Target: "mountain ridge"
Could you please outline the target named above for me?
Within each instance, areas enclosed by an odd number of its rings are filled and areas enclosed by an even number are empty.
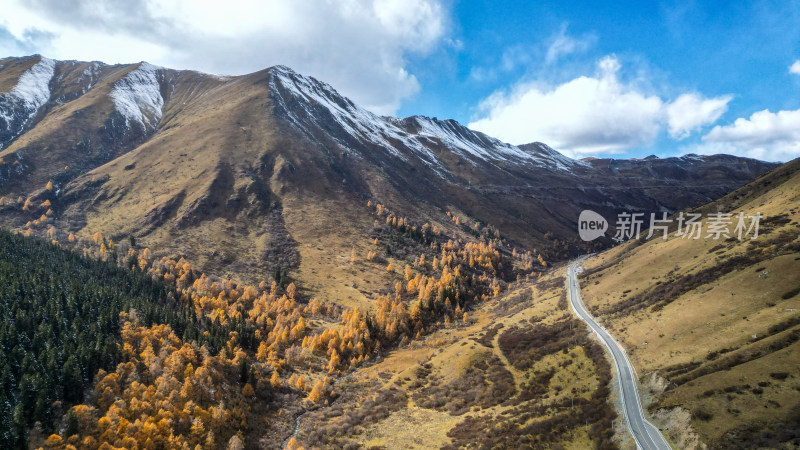
[[[366,115],[369,121],[385,120],[388,124],[414,130],[421,136],[436,136],[440,133],[419,133],[437,128],[459,135],[472,134],[463,140],[481,141],[484,145],[488,143],[518,158],[529,156],[545,155],[564,166],[586,165],[584,161],[567,157],[542,142],[514,145],[502,142],[481,132],[470,129],[453,119],[441,119],[420,115],[404,117],[379,116],[364,109],[339,94],[332,86],[313,77],[301,75],[286,65],[276,65],[249,74],[239,75],[218,75],[190,70],[177,70],[154,65],[146,61],[136,63],[111,65],[96,61],[87,62],[74,60],[57,61],[38,54],[17,58],[12,57],[0,59],[0,69],[5,69],[8,62],[15,64],[38,57],[40,61],[30,66],[18,80],[18,84],[25,84],[26,78],[36,79],[40,86],[28,87],[27,98],[34,97],[26,106],[34,108],[27,120],[38,113],[38,109],[51,100],[50,91],[41,81],[53,82],[55,64],[87,67],[81,74],[91,79],[79,96],[93,88],[99,69],[128,68],[124,76],[114,81],[110,94],[116,109],[127,122],[133,120],[153,130],[163,115],[164,99],[160,92],[163,88],[162,83],[168,83],[181,74],[192,74],[208,79],[214,79],[224,83],[236,81],[261,74],[271,74],[270,83],[274,86],[277,78],[285,89],[288,84],[297,84],[300,79],[307,90],[293,89],[292,94],[311,97],[310,91],[321,87],[335,98],[334,105],[327,104],[328,110],[342,109],[357,115]],[[595,159],[623,161],[646,160],[651,158],[616,159],[591,157]],[[26,88],[18,85],[2,94],[7,95]],[[56,105],[72,100],[63,96],[55,99]],[[666,159],[699,156],[694,154],[655,159]],[[481,149],[476,153],[482,157],[493,156],[485,154]],[[319,101],[324,96],[316,96],[314,100]],[[24,133],[20,130],[14,138]],[[82,82],[83,76],[75,82]]]

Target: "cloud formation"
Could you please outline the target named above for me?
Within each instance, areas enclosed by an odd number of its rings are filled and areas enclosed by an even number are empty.
[[[727,111],[727,104],[732,100],[732,96],[728,95],[705,100],[700,94],[692,93],[681,95],[672,102],[666,105],[665,108],[669,135],[673,138],[680,140],[686,138],[693,132],[698,130],[703,126],[717,121],[721,115]]]
[[[584,51],[597,40],[595,36],[591,35],[580,37],[576,37],[570,36],[567,32],[567,24],[562,24],[559,30],[548,47],[545,58],[545,63],[550,64],[554,63],[562,57],[577,52]]]
[[[598,40],[594,34],[586,34],[578,36],[568,34],[568,25],[564,22],[552,36],[542,41],[540,45],[533,45],[517,44],[504,48],[498,59],[493,63],[485,65],[475,65],[471,67],[468,80],[480,83],[493,82],[516,70],[533,67],[537,65],[541,67],[556,68],[560,62],[568,56],[586,51]]]
[[[789,72],[795,74],[800,75],[800,60],[796,60],[789,68]]]
[[[655,95],[650,95],[620,81],[617,75],[621,67],[616,57],[607,55],[598,62],[595,76],[582,76],[555,87],[523,82],[506,92],[498,91],[483,101],[479,107],[482,117],[470,123],[470,127],[515,144],[542,141],[572,156],[591,154],[616,153],[653,143],[662,129],[667,128],[672,138],[683,139],[703,126],[713,123],[726,111],[730,95],[708,99],[697,93],[685,93],[671,103]]]
[[[32,50],[57,59],[101,60],[113,63],[147,61],[174,68],[187,68],[221,74],[244,74],[278,64],[285,64],[301,72],[325,80],[362,105],[380,114],[394,113],[403,100],[419,91],[419,82],[407,68],[408,56],[431,52],[444,38],[447,26],[447,14],[439,0],[309,0],[305,1],[277,0],[260,2],[253,0],[226,0],[223,6],[213,0],[134,0],[122,2],[107,0],[10,0],[4,7],[4,18],[0,18],[0,55]],[[40,34],[47,39],[33,39]]]
[[[705,154],[726,153],[773,161],[787,161],[800,156],[800,110],[780,111],[773,113],[768,110],[763,110],[753,113],[748,119],[738,118],[732,125],[716,126],[702,138],[703,143],[694,151]]]

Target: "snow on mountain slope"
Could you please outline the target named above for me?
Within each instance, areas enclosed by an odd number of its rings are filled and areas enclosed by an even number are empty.
[[[591,166],[583,161],[570,158],[564,155],[547,145],[541,142],[534,142],[528,144],[520,145],[519,148],[529,152],[533,152],[534,157],[544,161],[545,164],[549,164],[563,170],[570,170],[578,166],[589,168]]]
[[[86,88],[83,91],[84,93],[91,89],[97,81],[100,73],[101,64],[97,62],[92,62],[90,66],[85,69],[84,70],[81,75],[77,82],[79,83],[83,82],[84,78],[88,79]]]
[[[546,146],[531,148],[514,146],[469,129],[456,121],[416,116],[403,119],[379,116],[359,106],[340,94],[328,84],[297,73],[285,66],[276,66],[268,69],[271,95],[291,124],[316,142],[335,140],[337,146],[358,158],[385,155],[410,163],[412,158],[420,161],[442,177],[449,178],[451,169],[443,161],[441,152],[445,149],[473,166],[487,163],[498,167],[509,166],[525,167],[530,164],[556,172],[568,171],[582,163],[563,156]],[[16,87],[0,97],[0,147],[7,145],[23,132],[26,124],[44,104],[50,101],[61,104],[85,93],[100,81],[103,64],[89,63],[71,82],[80,87],[51,100],[48,86],[54,74],[55,60],[42,59],[21,76]],[[110,95],[115,111],[121,115],[127,128],[136,127],[147,133],[155,130],[162,118],[166,100],[162,94],[174,92],[175,74],[166,69],[143,62],[112,84]],[[235,81],[240,77],[225,77],[222,82]],[[63,74],[55,83],[62,82]]]
[[[452,120],[441,121],[423,116],[413,116],[412,119],[417,127],[418,136],[430,138],[439,140],[445,146],[458,152],[463,156],[471,156],[486,160],[501,157],[523,159],[528,155],[518,148],[501,142],[483,135],[478,135]]]
[[[477,158],[486,161],[506,161],[519,164],[532,163],[542,168],[569,171],[577,165],[585,165],[581,162],[576,161],[561,154],[544,144],[538,143],[520,147],[512,145],[468,128],[456,121],[451,119],[443,120],[433,119],[423,116],[413,116],[403,121],[413,122],[412,128],[416,131],[418,136],[437,140],[456,153],[467,159]]]
[[[270,69],[271,74],[270,85],[274,98],[294,125],[308,136],[314,138],[312,128],[321,127],[343,147],[352,151],[355,144],[383,149],[391,155],[406,161],[408,152],[415,154],[440,175],[444,175],[447,170],[431,147],[442,146],[475,166],[479,162],[495,164],[506,163],[517,165],[534,164],[539,167],[559,171],[569,171],[575,166],[585,164],[564,156],[544,145],[533,151],[514,146],[469,129],[454,120],[441,120],[420,116],[414,116],[403,119],[377,116],[342,96],[331,86],[315,79],[301,75],[284,66],[276,66]]]
[[[381,147],[393,155],[403,160],[407,160],[406,156],[397,149],[396,145],[401,144],[415,152],[436,169],[441,170],[442,166],[432,152],[420,143],[408,138],[405,132],[393,124],[369,111],[360,107],[341,95],[329,85],[312,78],[303,76],[284,66],[276,66],[270,69],[273,75],[270,81],[270,86],[274,97],[286,112],[292,122],[306,134],[313,138],[308,125],[336,125],[344,131],[344,137],[339,133],[333,135],[344,148],[349,148],[347,137],[357,138],[362,144],[367,143]],[[288,91],[290,98],[285,98],[281,93],[282,89]],[[328,119],[325,115],[331,116],[332,124]]]
[[[16,97],[26,109],[34,111],[32,114],[48,100],[50,95],[49,83],[54,74],[55,64],[54,60],[42,57],[40,62],[36,64],[23,74],[20,78],[17,84],[9,93],[9,95]]]
[[[49,83],[53,77],[55,68],[55,61],[47,58],[41,57],[40,61],[22,74],[17,83],[9,92],[0,95],[0,149],[20,134],[26,125],[49,99],[50,95]]]
[[[161,87],[160,80],[163,76],[161,68],[142,61],[138,67],[130,72],[124,77],[115,83],[110,95],[114,102],[116,110],[124,117],[128,126],[132,121],[140,124],[146,128],[154,129],[161,119],[164,100],[161,94]]]

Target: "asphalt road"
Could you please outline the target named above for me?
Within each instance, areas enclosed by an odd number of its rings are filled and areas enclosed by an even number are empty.
[[[571,263],[567,269],[568,287],[570,304],[577,315],[591,327],[594,332],[598,334],[604,344],[610,351],[613,357],[617,371],[619,383],[619,389],[624,413],[628,427],[638,447],[645,450],[670,450],[671,448],[659,430],[644,418],[641,405],[636,386],[636,379],[635,372],[623,349],[605,329],[596,322],[586,309],[580,297],[579,289],[576,277],[577,266],[587,257],[585,256]]]

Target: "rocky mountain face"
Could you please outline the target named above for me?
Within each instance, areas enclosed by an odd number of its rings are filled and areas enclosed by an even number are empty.
[[[375,219],[363,207],[368,200],[384,203],[398,214],[423,222],[448,226],[447,211],[497,228],[505,237],[528,247],[551,248],[554,239],[575,240],[578,212],[588,208],[609,215],[624,210],[670,212],[716,199],[776,166],[760,161],[723,155],[672,158],[572,160],[542,143],[514,146],[469,129],[456,121],[416,116],[405,118],[381,117],[363,109],[322,82],[280,65],[244,76],[226,77],[162,68],[145,63],[112,66],[97,62],[56,61],[35,56],[0,59],[0,195],[5,196],[0,217],[7,226],[18,227],[32,218],[18,200],[52,200],[51,225],[80,234],[98,231],[117,239],[133,236],[141,243],[193,258],[199,265],[244,276],[299,264],[303,260],[356,247]],[[555,258],[567,256],[564,249],[552,253]]]

